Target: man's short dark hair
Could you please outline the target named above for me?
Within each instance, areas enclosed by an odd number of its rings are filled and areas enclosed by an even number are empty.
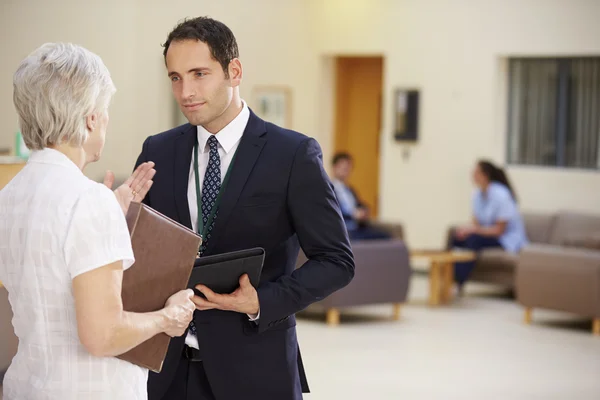
[[[333,158],[332,163],[333,166],[337,165],[340,161],[347,161],[352,162],[353,160],[352,156],[349,153],[345,152],[339,152],[335,154]]]
[[[166,41],[163,45],[164,48],[163,55],[166,59],[167,52],[171,43],[174,41],[197,40],[207,44],[211,52],[212,57],[220,63],[226,76],[228,76],[228,67],[230,62],[234,59],[239,57],[238,46],[234,34],[226,25],[221,22],[208,17],[199,17],[191,19],[187,19],[180,23],[170,32]]]

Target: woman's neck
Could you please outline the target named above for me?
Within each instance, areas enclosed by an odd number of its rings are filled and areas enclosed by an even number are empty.
[[[60,152],[70,159],[82,172],[87,164],[87,159],[86,154],[83,148],[70,146],[69,144],[59,144],[61,145],[50,146],[50,148]]]

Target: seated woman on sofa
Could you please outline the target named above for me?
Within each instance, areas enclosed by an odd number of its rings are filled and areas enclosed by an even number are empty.
[[[517,205],[516,195],[503,169],[497,167],[489,161],[482,160],[477,163],[473,173],[473,180],[477,187],[473,197],[473,224],[455,229],[452,240],[452,246],[476,251],[491,247],[501,247],[506,251],[516,253],[528,242],[523,221]],[[475,266],[475,261],[470,262],[455,263],[455,279],[461,292],[464,284]]]

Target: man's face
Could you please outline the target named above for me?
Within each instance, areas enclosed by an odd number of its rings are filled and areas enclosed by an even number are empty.
[[[342,159],[337,162],[334,167],[334,174],[336,178],[344,182],[347,181],[352,171],[352,161],[347,159]]]
[[[230,78],[227,78],[220,63],[213,58],[209,47],[206,43],[194,40],[173,41],[169,46],[166,56],[166,61],[169,77],[172,83],[172,90],[182,112],[192,125],[202,125],[210,131],[209,126],[216,121],[225,113],[231,103],[233,95],[233,85]]]

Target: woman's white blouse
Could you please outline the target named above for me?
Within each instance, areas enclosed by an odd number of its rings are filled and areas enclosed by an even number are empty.
[[[13,326],[19,341],[18,351],[4,378],[4,400],[49,399],[66,400],[85,399],[134,400],[147,398],[146,390],[147,370],[112,357],[100,358],[90,355],[81,344],[78,335],[72,281],[76,276],[102,266],[121,260],[125,269],[130,267],[134,260],[129,233],[123,213],[113,193],[103,185],[88,179],[71,160],[56,150],[47,149],[33,152],[26,166],[0,193],[0,279],[9,292],[9,299],[14,313]]]

